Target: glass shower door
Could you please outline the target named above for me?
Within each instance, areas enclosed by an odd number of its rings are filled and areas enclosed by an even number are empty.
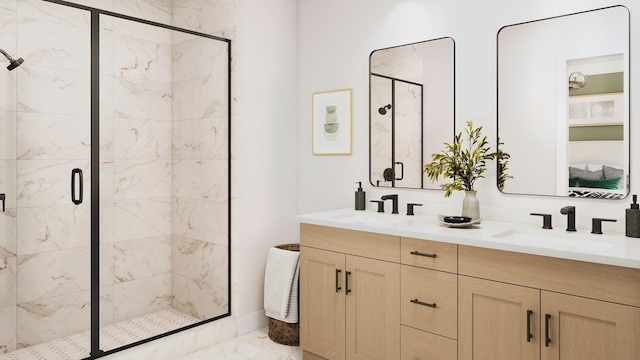
[[[87,11],[44,2],[18,1],[14,10],[2,12],[3,28],[0,45],[16,58],[23,57],[24,63],[10,72],[2,68],[2,85],[0,140],[3,145],[1,165],[0,193],[6,193],[6,208],[0,219],[1,252],[6,266],[0,269],[0,286],[3,290],[0,300],[0,344],[5,352],[19,351],[48,358],[84,358],[89,356],[90,302],[90,262],[91,214],[89,190],[91,186],[90,51],[90,17]]]

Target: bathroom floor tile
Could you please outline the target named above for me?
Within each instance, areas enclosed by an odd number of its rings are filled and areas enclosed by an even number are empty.
[[[302,354],[300,347],[288,346],[276,343],[269,339],[267,327],[250,333],[218,344],[191,354],[178,360],[281,360],[302,360]]]

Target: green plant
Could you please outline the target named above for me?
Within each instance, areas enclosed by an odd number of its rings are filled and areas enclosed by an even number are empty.
[[[489,144],[486,136],[481,135],[482,126],[474,129],[472,121],[467,121],[467,125],[464,132],[466,133],[467,146],[463,148],[462,132],[456,135],[452,144],[444,143],[444,150],[438,153],[431,154],[431,163],[425,165],[423,171],[433,181],[438,181],[439,175],[452,180],[451,183],[443,184],[439,186],[445,191],[444,197],[449,197],[453,191],[465,190],[469,191],[474,189],[474,184],[477,179],[484,178],[487,161],[497,159],[500,173],[499,177],[499,185],[501,180],[503,185],[507,178],[511,177],[506,173],[509,154],[501,150],[491,153]]]

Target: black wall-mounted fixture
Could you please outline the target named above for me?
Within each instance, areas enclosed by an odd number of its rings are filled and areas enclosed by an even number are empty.
[[[0,193],[0,200],[2,203],[2,212],[5,212],[5,208],[6,194],[2,193],[1,195]]]
[[[10,61],[10,65],[6,68],[10,71],[16,68],[21,65],[24,61],[22,58],[15,59],[11,57],[8,53],[1,49],[0,48],[0,53],[1,53]]]

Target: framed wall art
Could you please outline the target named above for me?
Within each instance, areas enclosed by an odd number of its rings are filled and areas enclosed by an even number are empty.
[[[312,153],[315,155],[350,155],[352,150],[352,89],[341,89],[314,93],[312,97]]]

